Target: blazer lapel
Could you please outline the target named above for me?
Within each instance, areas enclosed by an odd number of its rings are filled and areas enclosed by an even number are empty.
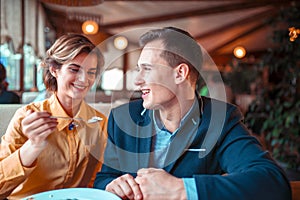
[[[201,120],[202,110],[202,101],[203,100],[199,99],[194,106],[195,106],[188,115],[186,119],[183,119],[183,124],[179,127],[178,131],[169,146],[165,162],[165,166],[168,166],[164,169],[169,172],[170,172],[178,158],[188,149],[198,135],[198,131]]]
[[[138,160],[137,160],[139,168],[148,168],[149,166],[151,150],[152,137],[153,133],[153,128],[152,111],[146,110],[148,111],[143,114],[144,116],[143,120],[139,121],[137,124],[137,135],[136,140],[137,138],[136,146],[137,144],[136,150],[137,148],[138,157],[137,155]]]
[[[186,151],[198,135],[198,127],[200,122],[200,118],[199,116],[197,117],[199,118],[188,121],[183,127],[182,126],[170,144],[166,157],[165,164],[166,167],[164,169],[169,172],[170,172],[178,158]]]

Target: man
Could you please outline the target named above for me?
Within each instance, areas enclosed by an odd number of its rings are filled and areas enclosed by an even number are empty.
[[[242,115],[236,107],[230,104],[212,99],[198,96],[196,92],[196,85],[203,60],[202,52],[200,47],[188,32],[172,27],[149,31],[140,38],[140,43],[143,48],[137,64],[138,73],[135,82],[142,92],[142,100],[134,101],[112,110],[108,124],[108,142],[104,158],[104,164],[95,181],[94,187],[106,190],[115,194],[124,199],[224,199],[257,199],[291,199],[291,194],[289,183],[283,172],[275,163],[267,152],[262,151],[261,146],[255,138],[249,135],[248,131],[242,123]]]

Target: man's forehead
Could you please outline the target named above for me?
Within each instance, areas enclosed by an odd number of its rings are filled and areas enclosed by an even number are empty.
[[[149,61],[153,61],[159,59],[161,59],[161,54],[164,49],[162,43],[159,41],[154,41],[145,45],[145,46],[142,50],[141,54],[140,55],[140,59],[138,60]]]

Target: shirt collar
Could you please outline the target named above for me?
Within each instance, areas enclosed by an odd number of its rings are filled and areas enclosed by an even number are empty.
[[[190,109],[189,110],[181,120],[180,125],[178,129],[176,129],[175,134],[179,128],[185,123],[189,120],[191,120],[194,125],[199,124],[200,118],[202,115],[202,99],[200,99],[201,106],[200,104],[199,106],[199,102],[197,98],[195,96],[194,101]],[[157,111],[154,111],[153,113],[153,117],[154,125],[156,130],[165,128],[159,117]],[[200,105],[200,109],[199,107]]]
[[[67,117],[71,117],[66,113],[64,109],[61,105],[55,94],[53,94],[49,99],[49,105],[53,116]],[[96,115],[95,111],[93,110],[95,112],[91,112],[87,103],[84,101],[83,100],[80,106],[79,111],[75,114],[73,118],[80,118],[86,120],[86,121]],[[69,126],[74,120],[76,125],[81,126],[85,124],[87,122],[80,120],[78,120],[66,119],[59,118],[57,119],[58,123],[57,127],[59,131],[63,130],[66,126]]]

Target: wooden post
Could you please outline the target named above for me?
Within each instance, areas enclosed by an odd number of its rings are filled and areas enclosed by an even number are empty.
[[[128,68],[128,54],[126,51],[123,56],[123,87],[122,92],[123,90],[123,96],[124,94],[126,97],[127,93],[126,95],[127,90],[126,86],[127,82],[127,78],[126,75]]]
[[[21,40],[20,49],[21,53],[20,66],[20,92],[24,92],[24,60],[24,51],[23,46],[24,48],[25,32],[25,1],[23,0],[21,0],[21,32]]]

